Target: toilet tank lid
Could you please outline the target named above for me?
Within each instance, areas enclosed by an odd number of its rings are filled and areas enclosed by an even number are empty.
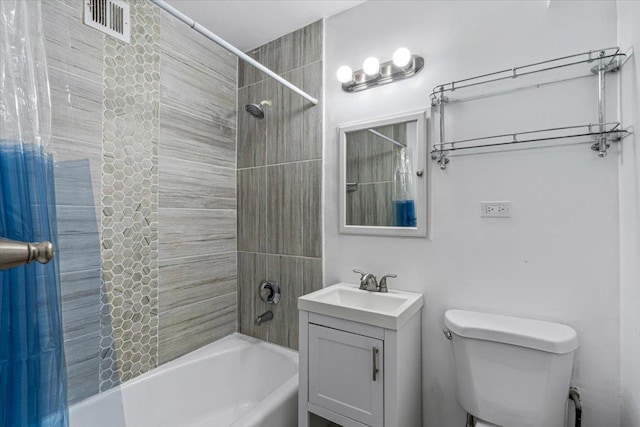
[[[577,348],[579,343],[576,331],[567,325],[544,321],[470,311],[452,309],[445,312],[445,324],[449,330],[459,336],[503,343],[530,348],[552,353],[561,354],[572,352]]]

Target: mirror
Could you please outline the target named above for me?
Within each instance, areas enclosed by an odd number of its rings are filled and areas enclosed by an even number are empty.
[[[341,233],[356,234],[368,234],[425,237],[427,228],[426,201],[427,192],[425,171],[427,150],[426,131],[426,111],[406,114],[339,127],[340,145]]]

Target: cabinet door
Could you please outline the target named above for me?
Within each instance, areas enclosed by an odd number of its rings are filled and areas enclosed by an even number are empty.
[[[309,325],[309,402],[373,427],[384,426],[383,340],[381,340],[315,325]]]

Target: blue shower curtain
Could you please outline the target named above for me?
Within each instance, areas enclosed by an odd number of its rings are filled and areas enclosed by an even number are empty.
[[[55,257],[53,261],[45,265],[36,263],[0,272],[0,426],[67,426],[65,362],[63,348],[60,301],[58,261]],[[16,240],[33,242],[47,240],[57,245],[56,233],[55,200],[53,189],[53,161],[51,156],[40,149],[35,149],[16,142],[0,141],[0,236]]]
[[[48,240],[57,246],[53,165],[52,155],[46,150],[51,128],[49,88],[40,13],[40,2],[28,2],[20,0],[0,0],[0,238],[31,242]],[[68,425],[65,358],[63,344],[59,269],[57,256],[47,265],[35,263],[0,272],[0,427],[56,427]]]

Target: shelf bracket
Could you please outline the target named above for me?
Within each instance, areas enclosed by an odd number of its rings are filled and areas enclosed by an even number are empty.
[[[592,151],[597,151],[599,157],[602,158],[606,157],[612,141],[619,141],[621,138],[618,133],[605,133],[606,125],[606,73],[611,72],[615,72],[619,70],[619,62],[615,57],[610,61],[605,61],[606,51],[600,51],[598,57],[598,64],[591,68],[591,72],[598,76],[598,127],[600,134],[595,137],[596,141],[591,147]]]

